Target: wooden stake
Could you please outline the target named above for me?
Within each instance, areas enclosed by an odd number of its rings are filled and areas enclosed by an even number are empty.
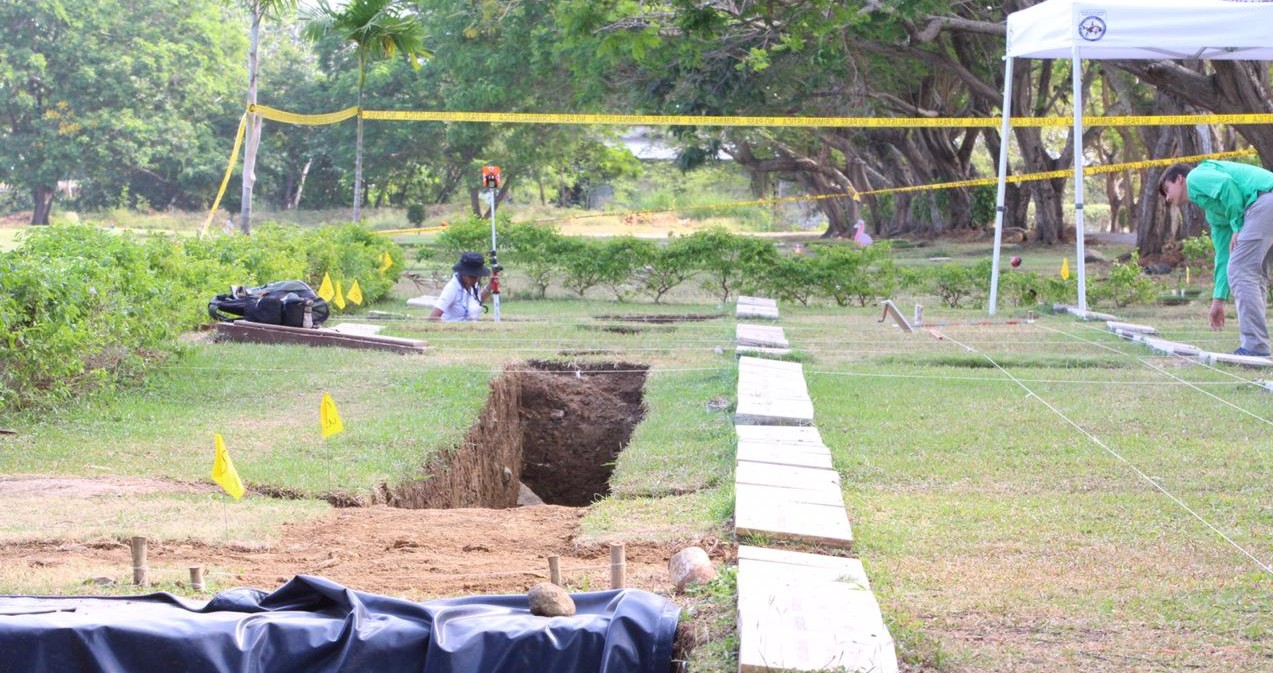
[[[610,567],[611,589],[620,589],[625,587],[626,575],[626,564],[625,545],[621,543],[610,544],[610,557],[611,563]]]
[[[548,556],[548,561],[550,577],[550,581],[553,585],[562,586],[562,582],[560,570],[560,561],[559,556],[555,555]]]
[[[199,566],[189,566],[190,582],[191,588],[196,591],[203,592],[206,588],[203,576],[203,569]]]
[[[147,575],[148,571],[147,564],[147,540],[145,537],[137,536],[131,538],[130,548],[131,547],[133,567],[133,580],[135,585],[143,586],[147,585],[148,581]]]

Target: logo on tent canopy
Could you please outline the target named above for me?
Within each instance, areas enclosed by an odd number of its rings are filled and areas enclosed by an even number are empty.
[[[1103,12],[1099,14],[1092,14],[1084,16],[1078,24],[1078,32],[1080,37],[1087,41],[1098,41],[1102,39],[1106,32],[1106,24],[1103,18]]]

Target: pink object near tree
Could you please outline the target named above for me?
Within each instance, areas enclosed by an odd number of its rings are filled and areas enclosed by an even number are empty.
[[[854,232],[853,239],[859,247],[864,247],[872,245],[873,241],[872,237],[865,232],[865,224],[863,220],[859,219],[854,226]]]

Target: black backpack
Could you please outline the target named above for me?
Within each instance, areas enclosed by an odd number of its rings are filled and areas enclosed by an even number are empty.
[[[304,282],[295,280],[276,282],[253,288],[235,288],[231,293],[218,295],[210,301],[208,307],[209,315],[217,321],[231,322],[242,318],[256,323],[303,327],[306,308],[310,309],[312,326],[317,326],[329,317],[328,303],[320,297]]]

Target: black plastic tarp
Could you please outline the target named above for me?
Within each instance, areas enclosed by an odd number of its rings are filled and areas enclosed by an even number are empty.
[[[570,617],[536,617],[529,613],[526,595],[464,597],[419,603],[352,590],[320,577],[298,576],[272,593],[247,588],[222,592],[202,606],[165,593],[133,597],[58,597],[0,596],[0,672],[16,672],[315,673],[363,671],[381,673],[460,673],[531,672],[668,673],[679,610],[674,604],[658,595],[634,589],[572,594],[578,613]]]

